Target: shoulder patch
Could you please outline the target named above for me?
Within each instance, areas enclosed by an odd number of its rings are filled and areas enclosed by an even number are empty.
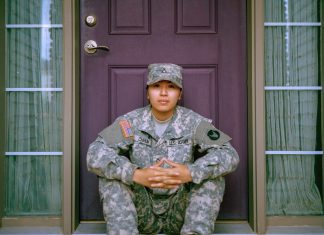
[[[120,143],[126,140],[132,140],[133,135],[133,131],[129,122],[125,119],[117,120],[111,125],[106,128],[99,133],[99,137],[100,136],[105,140],[106,144],[111,145],[119,144]]]
[[[211,129],[207,132],[207,136],[212,140],[218,140],[220,137],[220,133],[216,130]]]
[[[119,120],[119,124],[121,128],[123,135],[126,138],[133,137],[133,134],[130,123],[126,120],[125,119],[120,121]]]
[[[201,121],[201,122],[198,126],[195,133],[195,139],[198,145],[216,145],[220,146],[232,139],[229,136],[217,129],[210,123],[206,121]]]

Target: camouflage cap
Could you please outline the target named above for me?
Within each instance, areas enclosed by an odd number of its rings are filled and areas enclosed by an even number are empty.
[[[148,67],[148,76],[147,85],[150,85],[160,81],[165,80],[170,81],[176,85],[180,88],[182,88],[182,67],[175,64],[165,63],[153,63],[155,64],[150,64]]]

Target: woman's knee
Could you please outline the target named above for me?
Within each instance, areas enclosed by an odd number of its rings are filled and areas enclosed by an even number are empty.
[[[191,191],[190,189],[190,194],[199,195],[201,196],[204,195],[212,197],[222,198],[225,190],[225,181],[223,177],[219,177],[215,179],[209,179],[204,181],[200,184],[192,184]]]

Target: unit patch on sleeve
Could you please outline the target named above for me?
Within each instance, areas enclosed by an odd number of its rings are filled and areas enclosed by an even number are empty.
[[[196,142],[195,143],[199,145],[210,146],[216,146],[214,145],[220,146],[227,142],[231,140],[231,138],[227,135],[221,131],[217,129],[210,123],[206,121],[201,121],[201,122],[198,126],[195,132],[194,138]]]
[[[120,126],[124,137],[126,138],[133,137],[133,131],[132,131],[130,123],[126,120],[121,120],[119,123]]]

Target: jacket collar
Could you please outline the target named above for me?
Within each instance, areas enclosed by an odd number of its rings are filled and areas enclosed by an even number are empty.
[[[181,138],[183,135],[183,128],[182,115],[182,111],[178,105],[175,110],[175,112],[170,122],[163,135],[162,134],[162,138],[167,139],[174,139]],[[150,105],[149,105],[145,107],[142,118],[142,121],[138,128],[139,130],[148,134],[154,138],[154,139],[158,140],[159,138],[155,133],[155,128],[152,114]]]

